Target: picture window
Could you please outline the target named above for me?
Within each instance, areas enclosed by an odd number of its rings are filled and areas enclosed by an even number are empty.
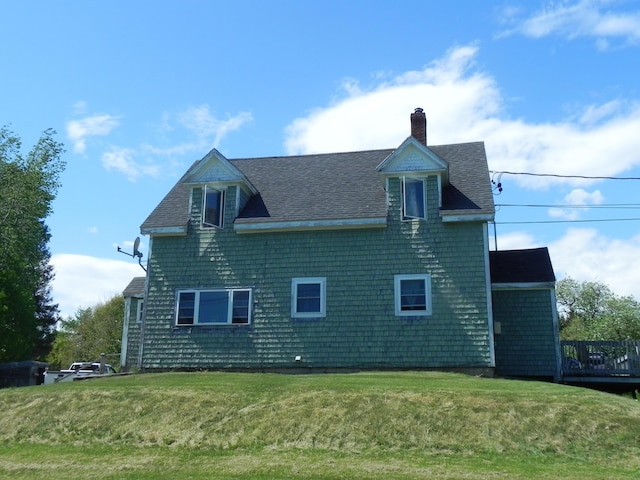
[[[177,326],[190,325],[212,325],[247,324],[251,323],[251,289],[213,289],[211,290],[189,290],[179,291],[177,295],[176,322]]]

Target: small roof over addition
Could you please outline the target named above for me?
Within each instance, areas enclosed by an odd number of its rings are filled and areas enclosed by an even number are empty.
[[[513,250],[493,251],[489,252],[490,258],[491,284],[531,284],[552,283],[556,280],[547,247],[542,248]]]
[[[139,297],[144,295],[145,281],[146,277],[134,277],[124,290],[122,295],[125,297]]]

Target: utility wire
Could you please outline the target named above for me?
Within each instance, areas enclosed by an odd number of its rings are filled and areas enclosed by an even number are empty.
[[[569,205],[547,204],[495,204],[495,207],[516,207],[539,208],[557,208],[568,209],[572,208],[581,209],[579,208],[592,209],[640,209],[640,204],[609,204],[587,205]]]
[[[635,218],[626,218],[604,219],[593,219],[589,220],[585,219],[571,220],[550,220],[528,221],[506,221],[492,222],[497,225],[518,224],[548,224],[571,223],[579,223],[602,222],[611,222],[634,221],[640,221],[640,217]]]
[[[586,179],[614,180],[640,180],[640,177],[627,177],[605,176],[597,176],[575,175],[548,174],[546,173],[519,172],[507,171],[496,171],[490,170],[489,172],[495,175],[501,175],[505,174],[510,175],[519,175],[541,177],[567,178]]]

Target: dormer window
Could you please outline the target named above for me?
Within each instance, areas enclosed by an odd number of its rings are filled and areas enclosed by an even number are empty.
[[[425,194],[426,190],[425,179],[419,178],[403,177],[402,182],[403,204],[403,209],[402,214],[403,220],[416,219],[426,219],[426,198]]]
[[[204,227],[213,227],[222,228],[223,224],[224,196],[224,191],[215,189],[205,186],[203,198],[203,216],[202,223]]]

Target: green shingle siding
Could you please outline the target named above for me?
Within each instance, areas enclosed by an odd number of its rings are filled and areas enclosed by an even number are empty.
[[[179,237],[155,237],[149,267],[149,286],[144,343],[144,368],[305,367],[485,367],[491,365],[488,333],[484,230],[481,223],[442,223],[439,214],[436,177],[428,178],[428,222],[402,222],[400,216],[400,180],[389,179],[389,214],[386,228],[348,230],[238,234],[233,229],[235,187],[228,188],[225,203],[224,229],[200,228],[201,190],[194,189],[188,236]],[[243,326],[175,327],[176,289],[208,287],[251,287],[253,291],[252,325]],[[425,317],[396,317],[394,307],[394,274],[431,274],[433,315]],[[295,277],[326,277],[326,317],[317,319],[291,319],[291,279]],[[302,362],[293,362],[298,354]]]
[[[547,289],[515,289],[493,291],[493,309],[495,322],[500,322],[501,333],[496,336],[495,344],[496,354],[496,371],[499,375],[510,376],[516,376],[557,377],[557,347],[556,329],[551,313],[553,309],[551,292]]]

